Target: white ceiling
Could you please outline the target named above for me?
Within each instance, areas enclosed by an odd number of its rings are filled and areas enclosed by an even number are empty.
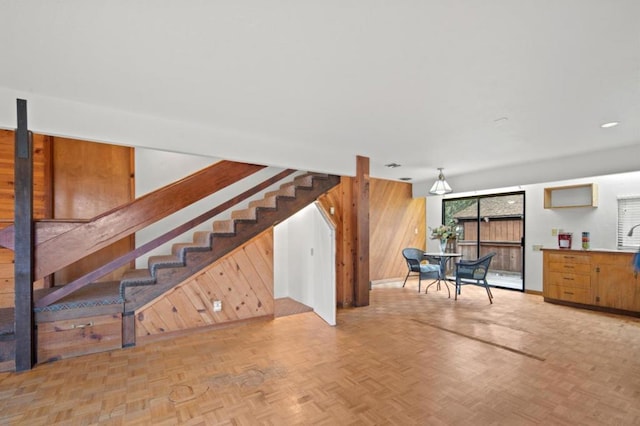
[[[371,158],[371,176],[392,179],[432,180],[441,166],[448,177],[555,158],[640,144],[640,0],[364,0],[108,1],[24,1],[0,0],[0,44],[1,48],[0,87],[31,97],[42,96],[169,121],[175,126],[196,126],[253,141],[253,147],[222,138],[203,142],[175,140],[162,148],[281,166],[353,175],[356,154]],[[619,127],[600,129],[600,123],[619,120]],[[393,169],[383,166],[393,161],[403,166]],[[8,125],[11,119],[0,117],[0,125]],[[127,126],[114,120],[111,126]]]

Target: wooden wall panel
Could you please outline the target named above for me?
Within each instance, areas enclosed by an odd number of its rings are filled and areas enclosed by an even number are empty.
[[[406,264],[401,254],[402,249],[406,247],[426,248],[426,202],[424,198],[413,199],[411,184],[378,179],[370,179],[370,280],[377,280],[398,278],[406,276]],[[333,220],[336,224],[336,263],[337,307],[348,307],[353,305],[354,277],[354,246],[355,236],[350,217],[353,207],[353,178],[341,177],[341,183],[318,200],[326,211],[334,208]]]
[[[49,146],[49,138],[43,135],[33,134],[33,150],[34,174],[33,178],[34,186],[34,218],[39,219],[50,217],[50,210],[49,191],[50,186],[48,173],[50,173],[49,166],[50,158],[48,154]],[[14,218],[14,152],[15,140],[14,131],[0,130],[0,220],[13,222]]]
[[[355,254],[354,249],[354,232],[350,218],[353,205],[351,200],[352,196],[353,179],[349,177],[341,177],[341,183],[333,188],[318,199],[326,212],[331,212],[332,207],[334,210],[333,219],[336,224],[336,296],[338,307],[347,307],[352,306],[354,295],[354,258]]]
[[[214,325],[266,316],[273,316],[274,311],[273,290],[273,230],[269,229],[157,299],[136,311],[135,320],[136,337],[142,339],[147,336],[156,336],[163,333],[180,331],[210,325]],[[213,313],[212,300],[222,300],[222,311]]]
[[[134,153],[133,148],[55,137],[52,140],[52,161],[54,194],[53,201],[53,217],[57,219],[90,219],[134,199]],[[106,259],[110,260],[133,249],[135,240],[131,237],[121,240],[55,273],[54,278],[55,285],[63,285],[103,265]],[[125,266],[100,279],[99,281],[117,280],[129,266]]]
[[[51,322],[39,322],[37,332],[37,358],[39,363],[116,349],[120,349],[122,345],[122,315],[118,313],[109,315],[103,315]]]
[[[34,165],[33,169],[34,195],[33,205],[34,211],[34,218],[38,219],[49,218],[51,214],[50,187],[50,138],[42,135],[33,134],[33,157]],[[13,131],[0,130],[0,229],[13,224],[14,216],[14,157],[15,137]],[[12,250],[0,248],[0,308],[13,307],[15,303],[14,284],[14,256]],[[34,288],[41,288],[45,285],[43,279],[34,283]]]
[[[371,179],[370,204],[370,277],[371,281],[402,277],[406,275],[407,267],[401,252],[403,248],[414,247],[425,250],[426,246],[426,198],[412,198],[412,186],[408,183],[377,179]]]
[[[12,250],[0,248],[0,308],[10,307],[14,306],[14,255]],[[2,229],[8,225],[5,223],[0,223],[0,229]]]

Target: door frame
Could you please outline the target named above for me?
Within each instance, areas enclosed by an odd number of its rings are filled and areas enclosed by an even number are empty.
[[[481,223],[483,219],[480,214],[481,204],[481,200],[497,197],[513,195],[517,195],[522,196],[522,233],[520,241],[520,245],[522,264],[521,270],[522,284],[520,289],[509,287],[502,287],[498,285],[491,285],[494,287],[524,292],[526,288],[525,277],[525,252],[524,248],[526,247],[525,241],[526,235],[526,192],[523,190],[519,191],[516,191],[500,193],[491,193],[487,194],[443,199],[441,206],[442,211],[441,212],[442,222],[445,223],[448,219],[446,216],[446,202],[465,200],[477,200],[477,211],[476,216],[478,225],[476,231],[476,256],[479,256],[481,243]]]

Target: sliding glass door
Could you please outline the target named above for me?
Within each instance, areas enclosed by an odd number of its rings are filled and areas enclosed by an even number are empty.
[[[492,260],[487,278],[490,285],[500,287],[523,291],[524,287],[523,275],[524,269],[523,249],[524,245],[525,197],[524,192],[479,196],[443,200],[443,216],[445,224],[455,223],[461,233],[457,241],[457,251],[462,254],[462,259],[468,259],[472,260],[492,252],[496,253]]]

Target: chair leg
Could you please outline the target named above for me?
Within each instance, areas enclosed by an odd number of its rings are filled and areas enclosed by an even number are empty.
[[[454,291],[454,300],[458,301],[457,300],[457,296],[459,293],[459,289],[461,285],[461,284],[459,280],[460,279],[456,279],[456,285]]]
[[[408,272],[404,280],[403,286],[402,287],[404,288],[409,275],[410,275],[411,271],[408,271]]]
[[[420,291],[421,287],[421,274],[419,274],[419,280],[418,293],[420,293],[421,289]]]
[[[491,304],[492,304],[492,299],[493,297],[487,281],[486,282],[486,278],[484,281],[484,286],[486,290]]]

